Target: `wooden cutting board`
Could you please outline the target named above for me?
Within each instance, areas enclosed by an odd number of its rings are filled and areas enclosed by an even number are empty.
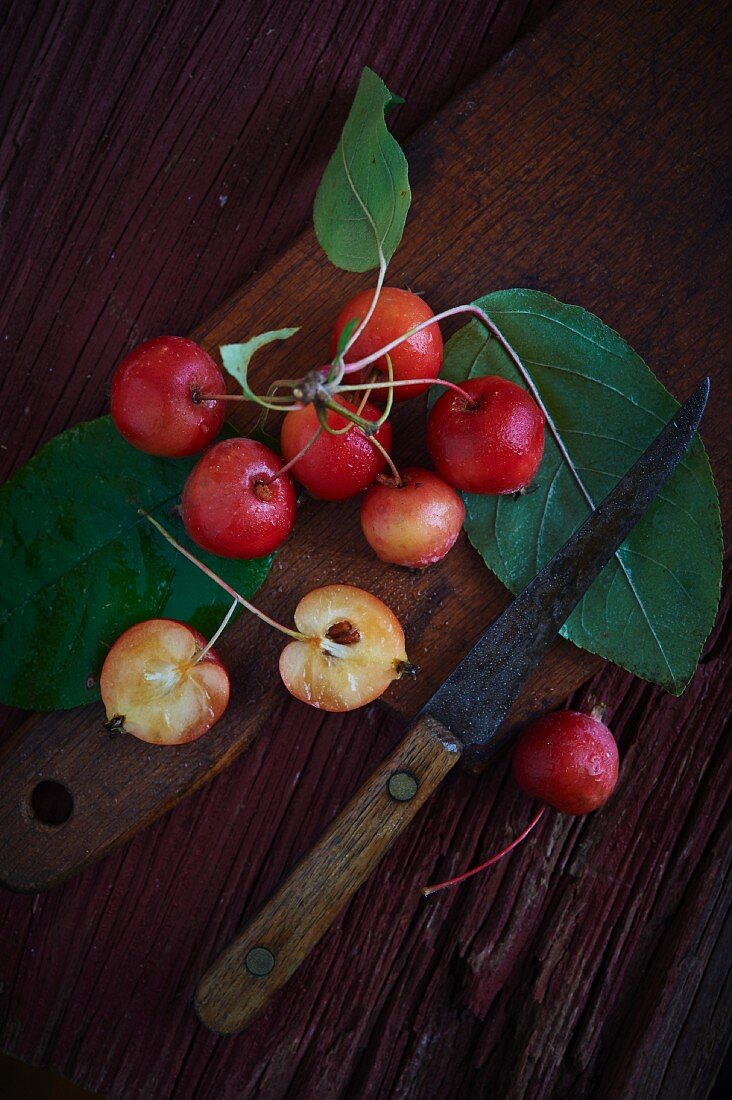
[[[725,108],[719,97],[700,113],[711,52],[722,49],[712,8],[696,17],[709,23],[686,42],[683,34],[669,35],[663,10],[644,13],[645,36],[633,35],[628,4],[589,4],[563,9],[417,135],[407,147],[415,199],[404,240],[391,266],[388,282],[422,292],[436,311],[503,286],[536,286],[594,311],[625,336],[680,398],[705,371],[713,377],[713,395],[703,431],[718,478],[729,476],[726,412],[730,381],[722,369],[728,285],[720,239]],[[6,748],[1,767],[0,880],[18,890],[40,890],[55,884],[109,851],[227,766],[266,722],[274,721],[284,694],[275,667],[281,640],[258,623],[243,618],[219,646],[232,674],[233,698],[228,714],[211,734],[191,745],[161,750],[103,731],[101,705],[32,718]],[[317,584],[349,580],[382,596],[404,622],[410,656],[422,669],[416,681],[393,685],[385,701],[411,717],[509,598],[463,538],[445,562],[421,574],[389,568],[374,560],[359,534],[357,502],[329,505],[308,501],[257,600],[272,615],[288,620],[299,597]],[[255,359],[254,382],[259,389],[277,375],[293,376],[325,361],[330,325],[340,303],[371,280],[332,269],[308,232],[272,268],[248,285],[192,334],[209,349],[284,325],[302,325],[298,338]],[[598,659],[558,642],[509,716],[513,724],[560,701],[600,665]],[[394,413],[396,461],[424,462],[424,408],[414,403]],[[43,823],[33,811],[31,795],[42,780],[63,785],[73,800],[71,815],[60,826]]]

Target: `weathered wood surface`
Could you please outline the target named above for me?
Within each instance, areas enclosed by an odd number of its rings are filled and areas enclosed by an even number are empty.
[[[723,738],[728,711],[729,598],[698,675],[682,700],[673,700],[613,669],[601,674],[593,689],[609,702],[624,761],[621,785],[612,805],[588,821],[546,820],[532,845],[482,882],[423,903],[417,887],[490,851],[524,824],[529,807],[512,789],[504,762],[479,781],[457,774],[406,835],[263,1020],[238,1039],[216,1039],[194,1023],[190,1007],[197,976],[263,901],[401,733],[402,723],[375,707],[350,718],[325,720],[288,703],[250,752],[199,794],[98,867],[57,891],[34,899],[2,893],[3,1046],[19,1056],[53,1065],[111,1097],[346,1096],[704,1096],[716,1070],[729,1017],[729,758]],[[219,278],[235,286],[248,271],[235,264],[285,244],[310,207],[298,189],[307,174],[311,189],[338,124],[311,155],[303,118],[314,120],[303,86],[319,87],[321,111],[341,69],[324,36],[304,45],[294,3],[291,37],[274,69],[298,106],[295,139],[286,155],[266,129],[273,101],[251,106],[253,190],[211,211],[207,205],[238,135],[221,123],[222,99],[241,104],[241,87],[207,79],[214,43],[238,60],[247,41],[264,71],[284,44],[253,33],[261,17],[244,7],[207,8],[197,31],[195,5],[176,5],[150,20],[99,4],[93,17],[79,6],[36,15],[17,5],[16,124],[11,151],[32,195],[2,208],[15,227],[11,297],[33,341],[18,359],[8,402],[33,392],[32,412],[13,404],[10,466],[69,420],[102,410],[97,384],[83,387],[72,366],[78,358],[98,383],[129,338],[186,324],[206,309],[184,309]],[[513,196],[495,208],[493,285],[535,281],[600,312],[623,331],[665,377],[701,350],[712,360],[723,351],[721,254],[694,275],[686,326],[660,330],[658,303],[673,302],[678,272],[655,235],[680,186],[696,201],[694,168],[717,166],[721,131],[694,143],[686,126],[658,194],[608,193],[600,210],[564,195],[536,205],[543,166],[527,162],[516,171]],[[723,80],[712,56],[722,5],[700,5],[691,24],[683,5],[640,7],[615,1],[577,30],[578,4],[561,7],[549,30],[500,66],[500,80],[520,63],[533,69],[533,92],[513,105],[513,117],[530,126],[530,106],[548,93],[553,50],[565,65],[614,66],[614,118],[632,158],[653,157],[654,142],[623,130],[639,89],[649,123],[684,92],[686,117],[717,117]],[[411,19],[431,32],[421,39],[425,114],[448,86],[457,59],[487,57],[491,32],[478,41],[486,6],[450,19],[449,34],[434,35],[437,6],[396,4],[388,12],[404,35]],[[369,59],[392,82],[415,66],[414,41],[398,52],[390,38],[380,58],[353,38],[351,20],[379,19],[356,4],[333,11],[354,67],[342,70],[343,97],[361,63]],[[576,256],[562,259],[539,242],[540,225],[555,204],[576,227]],[[181,226],[172,207],[190,183],[205,244],[167,256]],[[636,37],[672,51],[673,63],[653,71],[653,96],[628,60]],[[715,239],[720,194],[710,186],[694,222],[675,224],[680,241]],[[146,164],[151,99],[175,87],[181,93],[159,130],[167,153]],[[83,272],[84,250],[111,225],[127,234],[123,274],[101,249]],[[58,346],[53,396],[38,409],[36,356]],[[49,107],[43,96],[64,83],[57,105],[67,123],[41,167]],[[94,203],[86,207],[70,149],[107,169],[94,177]],[[256,222],[251,240],[216,229],[234,202]],[[487,169],[500,181],[508,138],[496,124]],[[440,286],[439,305],[466,291],[443,272],[421,291]],[[629,220],[626,263],[612,259],[619,213]],[[103,96],[96,97],[92,66],[106,48],[118,59],[106,65]],[[140,314],[139,323],[111,297],[108,278]],[[211,163],[186,152],[188,142],[210,143]],[[556,172],[569,134],[556,124]],[[127,33],[101,34],[115,10]],[[264,197],[273,171],[285,199]],[[144,47],[151,71],[140,65],[133,91],[134,62]],[[108,296],[119,326],[111,333],[104,310]],[[496,18],[517,18],[515,5],[503,3]],[[193,71],[203,106],[181,74]],[[651,286],[641,303],[632,296],[644,279]],[[620,19],[622,47],[606,30]],[[59,148],[67,153],[63,170],[52,170]],[[86,126],[99,126],[98,142],[84,138]],[[611,182],[626,175],[604,164]],[[559,88],[553,106],[569,111]],[[289,164],[298,178],[281,183]],[[711,450],[729,444],[718,432]]]
[[[418,720],[387,758],[383,760],[275,893],[207,970],[196,989],[195,1004],[198,1018],[216,1033],[231,1034],[249,1026],[306,959],[359,887],[366,881],[421,808],[459,761],[463,746],[436,720],[426,715]],[[250,954],[267,952],[263,971],[261,959],[252,965]]]
[[[704,425],[718,471],[728,470],[725,392],[729,393],[718,320],[726,308],[721,249],[713,228],[719,205],[718,171],[724,154],[722,101],[697,109],[715,49],[712,18],[677,34],[664,13],[647,12],[631,51],[622,6],[607,13],[594,6],[568,21],[565,40],[557,42],[549,29],[424,129],[409,148],[415,191],[414,212],[389,278],[417,285],[438,308],[475,296],[488,287],[536,281],[601,313],[631,338],[671,387],[683,395],[706,369],[713,375],[715,391]],[[1,777],[9,796],[0,817],[3,846],[0,879],[21,889],[42,888],[96,858],[226,766],[280,706],[284,692],[273,673],[280,641],[272,631],[250,621],[227,636],[223,646],[235,684],[233,704],[212,738],[164,754],[124,737],[111,741],[101,727],[100,706],[41,719],[26,728],[16,750],[3,762]],[[288,620],[296,598],[315,584],[346,578],[379,593],[404,621],[411,656],[422,669],[415,681],[394,685],[385,698],[406,717],[413,715],[506,601],[506,594],[464,540],[444,563],[420,575],[388,568],[364,550],[354,502],[343,508],[311,502],[302,509],[294,536],[283,549],[259,600],[269,612]],[[329,266],[308,232],[272,267],[224,305],[196,334],[210,348],[289,321],[302,324],[302,337],[255,360],[260,388],[278,374],[292,375],[322,361],[335,303],[372,277],[348,277]],[[535,675],[511,716],[514,723],[561,700],[599,666],[599,660],[559,643]],[[62,781],[74,796],[74,815],[64,827],[49,833],[22,809],[28,792],[42,776]],[[398,457],[413,461],[423,456],[422,405],[413,402],[394,414]],[[711,327],[710,343],[689,339],[689,309]],[[679,152],[678,132],[704,157]],[[575,59],[576,40],[592,44]],[[644,240],[654,264],[637,252]],[[536,83],[537,61],[543,74],[540,95]]]

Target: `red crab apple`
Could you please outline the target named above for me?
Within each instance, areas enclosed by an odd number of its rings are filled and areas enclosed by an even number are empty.
[[[571,711],[561,711],[546,715],[531,724],[521,733],[512,757],[512,770],[517,783],[527,795],[544,803],[521,833],[501,850],[479,865],[451,879],[424,888],[423,893],[427,895],[459,884],[484,871],[517,847],[537,825],[548,805],[567,815],[582,815],[597,809],[607,801],[615,787],[618,775],[618,753],[615,740],[611,732],[597,716],[604,708],[600,707],[589,714]]]
[[[361,503],[360,515],[362,530],[367,541],[380,559],[386,562],[412,568],[424,568],[442,559],[454,544],[460,532],[465,514],[463,502],[459,495],[452,487],[431,471],[415,467],[400,470],[401,485],[391,480],[377,481],[365,494]]]
[[[560,711],[544,716],[525,729],[518,740],[512,759],[513,774],[520,787],[530,796],[540,800],[566,814],[579,815],[593,811],[605,803],[616,785],[618,774],[618,749],[611,731],[595,716],[573,711]]]
[[[296,478],[314,497],[330,501],[347,499],[365,490],[384,469],[387,460],[364,432],[354,425],[345,434],[333,435],[323,431],[301,457],[297,457],[314,437],[321,427],[314,404],[310,404],[287,413],[282,424],[281,445],[283,459],[288,463],[297,458],[292,470]],[[391,448],[392,435],[391,426],[387,420],[376,433],[375,438],[388,453]],[[327,424],[334,429],[344,429],[350,421],[330,408],[327,412]],[[368,401],[360,414],[366,421],[377,422],[382,411]],[[340,406],[356,412],[358,407],[340,396],[335,399]]]
[[[331,584],[312,590],[298,604],[294,613],[295,626],[304,638],[289,643],[280,655],[279,670],[285,686],[295,697],[314,707],[333,712],[345,712],[364,705],[379,697],[394,680],[415,670],[406,656],[404,633],[398,620],[391,610],[373,594],[347,584]]]
[[[270,449],[255,440],[240,437],[218,442],[202,456],[187,479],[182,493],[182,516],[188,534],[200,547],[223,556],[238,558],[256,558],[271,552],[284,541],[294,524],[296,509],[296,494],[293,482],[288,473],[280,473],[283,463]]]
[[[519,385],[497,376],[487,376],[467,380],[459,385],[465,396],[450,389],[438,399],[430,411],[427,424],[427,442],[430,455],[440,476],[457,488],[473,493],[504,494],[519,491],[530,483],[539,469],[544,449],[544,415],[530,394]]]
[[[362,332],[349,350],[345,358],[346,363],[367,357],[416,326],[434,316],[433,311],[420,297],[406,290],[392,287],[383,287],[373,313]],[[443,343],[439,325],[434,323],[407,338],[390,352],[394,381],[419,380],[413,385],[396,387],[393,392],[395,401],[402,401],[418,396],[427,390],[431,381],[439,375],[443,359]],[[373,290],[366,290],[349,300],[338,315],[334,326],[331,351],[334,357],[343,328],[354,318],[363,319],[367,314],[373,298]],[[376,370],[386,378],[387,370],[386,358],[382,357],[364,371]]]
[[[133,349],[116,368],[111,387],[111,415],[116,426],[125,439],[140,450],[159,456],[180,457],[197,453],[216,438],[225,419],[225,402],[201,399],[206,393],[221,394],[226,391],[222,373],[210,355],[191,340],[175,336],[153,338]]]
[[[107,654],[100,677],[100,689],[109,724],[151,744],[176,745],[195,740],[207,732],[225,711],[229,697],[229,678],[225,667],[212,649],[201,656],[206,646],[206,638],[187,624],[172,619],[151,619],[131,627],[118,638]]]

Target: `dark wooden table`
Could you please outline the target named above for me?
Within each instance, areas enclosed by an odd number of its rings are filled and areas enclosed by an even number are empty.
[[[377,706],[351,716],[325,719],[286,704],[271,727],[227,772],[111,857],[59,889],[34,897],[0,894],[2,1048],[120,1100],[177,1097],[547,1097],[705,1097],[724,1053],[730,1009],[729,754],[723,737],[729,712],[729,594],[698,674],[680,701],[615,669],[605,669],[575,703],[593,694],[607,701],[624,763],[613,811],[585,820],[546,818],[529,847],[462,891],[415,905],[414,886],[458,869],[501,844],[525,822],[526,802],[513,790],[505,761],[478,782],[458,776],[393,852],[265,1018],[239,1038],[219,1040],[195,1023],[191,994],[202,967],[268,893],[401,732],[401,722]],[[115,4],[12,4],[4,10],[0,164],[2,409],[0,476],[5,476],[66,424],[103,412],[110,371],[125,349],[154,331],[187,331],[258,269],[276,257],[308,220],[314,186],[334,143],[360,67],[368,61],[409,101],[395,125],[403,138],[495,59],[552,4],[511,0],[328,2]],[[12,731],[22,716],[5,710],[3,723]]]

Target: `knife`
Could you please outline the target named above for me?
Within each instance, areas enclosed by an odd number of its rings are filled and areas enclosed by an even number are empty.
[[[370,777],[264,907],[218,957],[202,977],[195,995],[197,1017],[210,1029],[223,1035],[239,1031],[252,1022],[290,977],[427,799],[458,762],[470,767],[487,762],[516,735],[496,731],[529,676],[578,602],[652,503],[690,446],[707,402],[710,381],[705,378],[614,489],[488,629],[423,708],[402,741]]]

